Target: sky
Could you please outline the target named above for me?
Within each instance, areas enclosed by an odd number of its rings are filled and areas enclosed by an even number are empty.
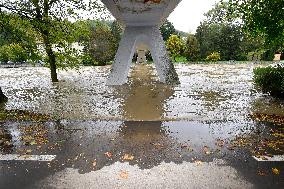
[[[186,32],[195,33],[196,30],[200,23],[204,18],[203,14],[207,12],[207,11],[211,9],[217,0],[182,0],[181,2],[172,13],[168,18],[170,22],[172,22],[176,29]]]

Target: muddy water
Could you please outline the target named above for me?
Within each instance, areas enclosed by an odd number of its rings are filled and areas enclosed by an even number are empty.
[[[128,83],[123,86],[106,86],[106,81],[109,71],[109,67],[88,67],[77,70],[59,72],[60,83],[51,83],[49,77],[49,70],[46,68],[29,68],[1,69],[0,82],[5,94],[9,97],[9,101],[5,106],[6,109],[19,109],[28,110],[51,115],[56,118],[65,119],[76,119],[93,120],[95,119],[144,121],[183,120],[245,120],[250,112],[260,112],[272,114],[284,115],[284,103],[279,100],[271,98],[264,94],[257,92],[252,81],[254,64],[238,65],[183,65],[179,64],[176,68],[180,78],[181,84],[176,86],[167,86],[159,83],[153,67],[148,65],[140,65],[133,68]]]

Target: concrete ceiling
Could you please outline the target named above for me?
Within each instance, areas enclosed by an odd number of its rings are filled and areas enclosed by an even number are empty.
[[[117,20],[125,25],[138,26],[145,26],[158,25],[162,24],[165,20],[179,3],[182,0],[102,0],[108,9]]]

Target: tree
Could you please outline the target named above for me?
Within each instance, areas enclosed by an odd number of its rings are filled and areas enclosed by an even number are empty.
[[[181,55],[182,51],[183,53],[184,47],[184,43],[180,37],[176,35],[171,35],[167,41],[166,46],[167,44],[167,50],[168,50],[171,57],[176,61],[176,57],[180,55]]]
[[[254,37],[246,33],[243,29],[243,25],[240,21],[240,17],[231,9],[234,8],[227,3],[229,2],[219,2],[210,10],[205,14],[206,18],[200,25],[197,29],[195,36],[200,44],[200,55],[202,59],[205,59],[210,53],[215,52],[220,52],[222,60],[246,60],[249,52],[255,51],[259,51],[263,46],[261,37]]]
[[[69,53],[74,51],[66,50],[59,51],[55,53],[52,45],[55,41],[61,48],[66,48],[70,46],[65,44],[68,42],[72,36],[72,29],[69,27],[73,25],[66,20],[68,19],[78,17],[78,10],[86,10],[89,6],[89,2],[82,0],[26,0],[22,1],[16,0],[2,0],[0,4],[0,11],[8,11],[19,16],[20,17],[29,21],[33,28],[35,32],[39,33],[41,39],[43,42],[47,56],[47,61],[49,64],[51,72],[51,79],[54,83],[58,81],[57,74],[57,67],[56,63],[57,57],[62,52]],[[95,11],[97,7],[98,7],[96,1],[92,4]]]
[[[188,61],[196,61],[198,59],[200,51],[200,46],[198,41],[194,35],[190,34],[189,34],[186,40],[185,47],[185,49],[184,54]]]
[[[266,44],[277,46],[283,46],[284,42],[284,23],[283,19],[284,13],[284,0],[269,0],[271,1],[265,0],[229,0],[231,6],[235,13],[237,13],[244,23],[244,28],[253,35],[256,36],[262,35],[264,37]]]
[[[120,40],[121,40],[121,36],[123,31],[122,27],[116,20],[112,22],[110,28],[111,32],[113,36],[114,41],[112,42],[114,43],[113,46],[113,47],[115,51],[116,52],[118,48]]]
[[[167,41],[170,37],[170,36],[175,34],[177,33],[175,28],[173,24],[167,20],[166,20],[160,28],[161,33],[164,41]]]
[[[99,64],[100,65],[105,65],[114,58],[116,52],[116,48],[119,46],[115,44],[117,40],[114,36],[112,32],[108,26],[104,23],[100,22],[98,22],[94,32],[93,32],[90,45],[89,50],[90,53]]]
[[[28,21],[24,19],[22,19],[15,15],[4,12],[0,12],[0,61],[5,62],[9,61],[18,62],[29,60],[37,60],[40,58],[36,43],[37,39],[36,34],[33,30],[32,27]]]

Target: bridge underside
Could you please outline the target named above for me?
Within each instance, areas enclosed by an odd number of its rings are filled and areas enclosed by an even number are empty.
[[[139,44],[143,44],[148,47],[153,59],[160,81],[167,84],[177,84],[179,81],[173,65],[167,53],[165,45],[159,30],[157,26],[127,26],[120,42],[119,48],[116,55],[111,71],[108,81],[108,85],[119,85],[123,84],[127,82],[127,78],[134,54],[138,45]]]
[[[175,84],[179,83],[178,76],[170,59],[167,53],[167,51],[159,29],[160,26],[174,9],[181,0],[105,0],[102,1],[117,20],[125,26],[125,30],[121,40],[119,46],[109,77],[108,82],[109,85],[121,85],[127,82],[127,78],[132,61],[133,56],[136,49],[141,51],[146,49],[139,49],[140,46],[146,46],[151,53],[160,81],[167,84]],[[141,52],[139,57],[141,60],[146,58]]]

